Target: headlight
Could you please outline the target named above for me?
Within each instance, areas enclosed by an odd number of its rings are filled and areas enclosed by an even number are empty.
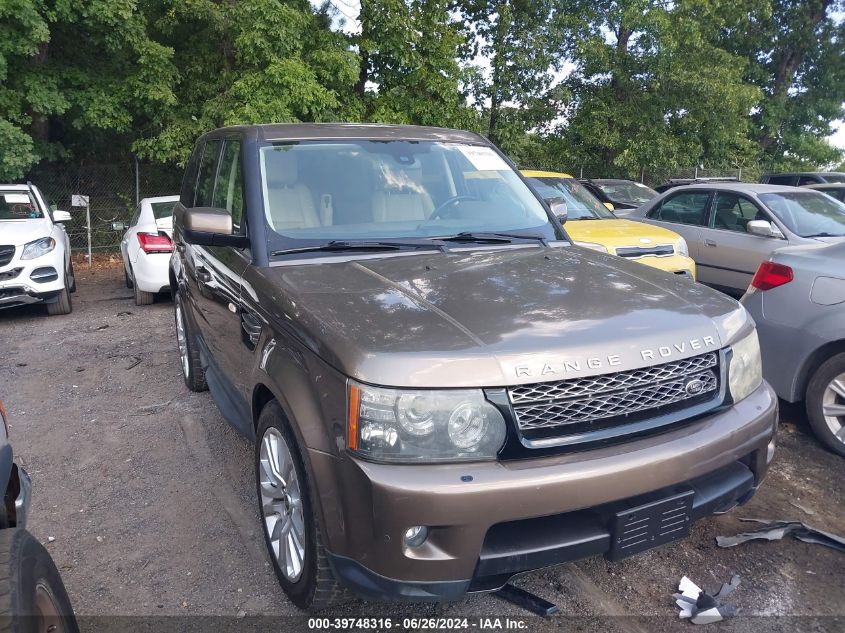
[[[683,237],[679,237],[676,250],[676,254],[682,255],[688,257],[689,255],[688,245],[686,241]]]
[[[28,260],[37,258],[47,254],[55,249],[56,241],[51,237],[46,237],[26,244],[23,249],[21,256],[21,260]]]
[[[349,448],[366,457],[381,461],[406,462],[433,462],[494,460],[507,435],[505,421],[498,409],[485,399],[482,390],[405,390],[381,388],[349,383],[348,442]]]
[[[586,242],[575,241],[574,244],[592,250],[604,253],[608,253],[608,249],[604,246],[599,244]]]
[[[749,335],[732,345],[732,356],[728,370],[729,380],[729,387],[732,398],[736,403],[752,393],[762,383],[762,371],[760,349],[756,328]]]

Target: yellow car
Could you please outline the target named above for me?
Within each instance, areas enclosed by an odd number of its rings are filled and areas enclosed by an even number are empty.
[[[683,237],[669,230],[616,217],[609,208],[604,205],[573,177],[565,173],[541,171],[523,170],[522,174],[546,201],[565,202],[567,210],[566,230],[575,243],[583,247],[620,256],[669,272],[695,279],[695,262],[689,257],[687,244]]]

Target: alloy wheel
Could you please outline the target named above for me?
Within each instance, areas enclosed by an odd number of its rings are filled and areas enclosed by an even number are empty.
[[[282,572],[287,580],[294,583],[301,577],[304,568],[305,550],[305,526],[300,485],[290,449],[281,433],[273,427],[267,429],[261,441],[259,457],[259,486],[264,526],[268,540]]]
[[[845,444],[845,374],[840,374],[833,379],[826,387],[822,399],[822,411],[824,419],[830,430],[836,439]]]
[[[184,320],[182,311],[181,302],[177,301],[175,306],[177,339],[178,343],[180,358],[184,375],[187,378],[189,374],[189,363],[190,363],[187,346],[187,339],[184,324]]]
[[[65,629],[64,622],[56,599],[50,587],[43,583],[37,583],[35,590],[34,602],[36,622],[36,629],[38,633],[64,633]]]

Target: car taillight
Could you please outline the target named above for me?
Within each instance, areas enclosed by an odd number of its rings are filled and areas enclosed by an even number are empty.
[[[145,233],[139,232],[137,235],[140,245],[144,252],[148,254],[153,253],[167,253],[172,252],[173,247],[172,242],[166,233]]]
[[[770,261],[766,261],[761,264],[751,282],[752,287],[762,291],[769,290],[791,282],[794,278],[792,269],[787,266]]]

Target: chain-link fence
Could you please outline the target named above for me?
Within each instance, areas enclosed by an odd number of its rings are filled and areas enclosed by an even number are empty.
[[[64,163],[44,163],[33,169],[26,178],[43,192],[47,202],[52,208],[69,211],[73,219],[65,224],[73,250],[87,251],[89,247],[88,213],[90,209],[90,247],[93,252],[118,251],[122,233],[112,230],[112,221],[128,222],[132,216],[139,200],[146,197],[179,194],[182,171],[177,167],[166,165],[136,162],[131,160],[109,164],[79,165]],[[89,208],[72,206],[73,196],[87,196]]]

